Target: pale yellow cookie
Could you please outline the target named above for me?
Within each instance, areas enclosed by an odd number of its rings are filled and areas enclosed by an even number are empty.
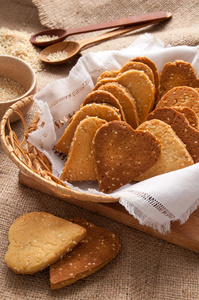
[[[143,123],[139,126],[138,126],[137,130],[143,130],[151,133],[156,136],[159,141],[161,145],[161,152],[160,157],[157,161],[155,165],[141,175],[136,178],[135,181],[140,181],[165,173],[180,169],[194,164],[193,160],[180,138],[176,135],[171,126],[157,119],[153,119]]]
[[[156,119],[160,120],[166,123],[171,126],[171,127],[179,138],[181,139],[192,158],[195,164],[199,162],[199,131],[191,126],[186,118],[183,114],[179,112],[175,109],[165,107],[167,108],[160,108],[155,110],[148,115],[147,120]]]
[[[64,166],[60,179],[64,181],[92,181],[97,180],[95,167],[95,163],[93,154],[92,149],[92,140],[95,133],[97,129],[101,127],[103,124],[107,123],[106,121],[97,117],[87,117],[80,122],[76,129],[74,136],[68,155],[67,160]]]
[[[73,249],[87,234],[86,229],[81,226],[72,223],[66,220],[44,212],[32,212],[23,215],[16,220],[15,221],[10,228],[9,233],[9,245],[8,250],[5,256],[5,261],[9,268],[12,269],[15,273],[32,274],[37,272],[45,268],[59,260],[65,254]]]
[[[133,59],[130,61],[137,62],[141,62],[149,66],[152,71],[154,76],[155,92],[155,99],[154,104],[155,106],[158,102],[160,98],[160,78],[158,70],[156,65],[153,61],[146,57],[137,57]]]
[[[76,129],[81,120],[88,116],[96,116],[107,121],[117,120],[121,120],[120,116],[117,109],[116,108],[101,104],[91,103],[93,104],[88,104],[84,106],[75,113],[71,119],[69,124],[65,131],[57,143],[55,147],[55,150],[61,153],[68,154],[69,149]]]

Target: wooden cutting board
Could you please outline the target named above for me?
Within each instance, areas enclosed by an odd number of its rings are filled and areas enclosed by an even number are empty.
[[[199,208],[193,212],[187,221],[182,225],[177,222],[173,222],[171,226],[171,232],[163,235],[149,227],[145,226],[141,226],[138,221],[131,215],[127,212],[123,206],[118,203],[109,203],[111,204],[104,203],[86,202],[80,201],[70,197],[62,197],[58,195],[54,192],[30,178],[26,175],[20,171],[19,174],[19,181],[26,186],[40,191],[47,194],[66,201],[70,203],[107,217],[123,224],[139,230],[146,233],[177,245],[189,250],[199,253]]]

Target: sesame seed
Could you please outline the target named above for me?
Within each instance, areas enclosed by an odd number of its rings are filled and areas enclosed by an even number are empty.
[[[68,53],[67,52],[63,50],[64,51],[56,51],[47,55],[47,60],[52,62],[54,61],[56,61],[61,60],[59,61],[66,59],[68,57]]]
[[[3,27],[0,29],[1,45],[1,55],[9,55],[20,58],[29,63],[32,68],[37,72],[42,70],[44,66],[44,64],[40,61],[39,56],[39,50],[34,47],[29,41],[30,37],[29,33],[23,31],[11,30]]]
[[[40,35],[36,37],[36,42],[44,42],[51,41],[59,38],[57,37],[59,36],[51,35],[53,36],[49,35]]]

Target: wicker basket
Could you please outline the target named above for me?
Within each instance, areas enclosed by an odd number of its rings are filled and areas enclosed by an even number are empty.
[[[110,196],[99,195],[86,193],[77,191],[72,189],[53,175],[51,172],[51,165],[47,158],[43,154],[30,144],[27,140],[29,133],[36,130],[39,119],[39,115],[37,113],[29,126],[26,125],[24,117],[21,111],[21,109],[33,102],[33,94],[19,101],[10,107],[6,112],[1,121],[0,133],[2,146],[10,159],[17,165],[21,172],[37,183],[44,187],[53,192],[53,195],[57,196],[66,200],[72,198],[83,201],[90,202],[95,202],[108,203],[117,202],[118,200]],[[20,118],[21,124],[23,127],[23,137],[18,138],[16,134],[12,129],[11,124],[9,120],[13,114],[18,114]]]
[[[33,182],[32,186],[28,184],[26,186],[37,188],[42,191],[73,204],[102,215],[121,223],[137,229],[154,236],[165,240],[185,248],[199,253],[199,243],[197,238],[199,219],[199,208],[191,215],[186,223],[182,225],[177,222],[174,222],[171,227],[171,232],[165,235],[163,235],[149,227],[141,225],[138,220],[128,213],[124,207],[120,204],[118,200],[109,195],[105,196],[84,193],[73,190],[57,178],[51,174],[51,166],[47,158],[27,141],[28,134],[36,129],[39,118],[37,113],[29,126],[25,125],[25,120],[21,110],[25,106],[33,102],[33,96],[29,96],[19,101],[10,107],[5,114],[1,122],[0,132],[2,145],[9,158],[19,167],[21,175],[23,173],[28,182]],[[18,138],[16,134],[12,129],[9,119],[14,114],[19,114],[21,121],[21,129],[23,129],[23,135]]]

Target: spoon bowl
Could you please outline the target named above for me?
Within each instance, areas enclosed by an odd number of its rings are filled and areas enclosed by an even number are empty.
[[[44,62],[54,65],[62,64],[67,62],[73,58],[76,54],[78,54],[81,49],[81,47],[80,43],[73,41],[63,41],[65,42],[60,42],[50,46],[44,49],[40,54],[40,59]],[[57,53],[58,57],[60,53],[60,58],[59,58],[56,60],[50,60],[49,55],[53,55],[53,53]],[[62,54],[64,54],[63,57],[65,58],[62,58]]]
[[[49,29],[44,31],[38,32],[38,33],[31,36],[30,41],[30,42],[36,46],[43,48],[48,46],[62,41],[66,38],[67,34],[67,30],[63,28],[58,28],[60,29]]]
[[[77,28],[72,28],[66,29],[62,28],[54,29],[50,29],[36,33],[30,37],[30,42],[34,45],[39,47],[44,48],[48,46],[59,42],[64,40],[67,37],[71,35],[82,33],[90,32],[98,30],[107,29],[116,27],[120,27],[134,25],[139,25],[150,22],[154,21],[159,22],[168,19],[168,13],[164,11],[157,11],[159,12],[150,13],[142,15],[137,16],[133,16],[121,19],[90,25]]]

